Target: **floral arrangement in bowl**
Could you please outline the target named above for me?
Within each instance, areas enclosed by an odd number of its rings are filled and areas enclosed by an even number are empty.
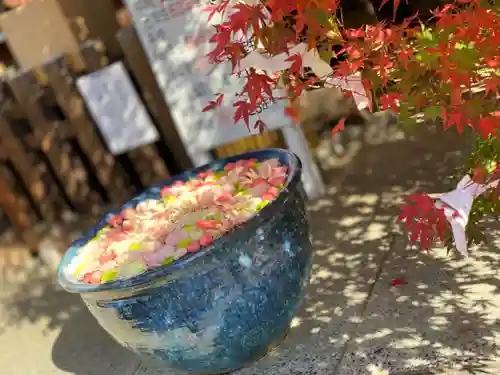
[[[283,187],[287,174],[287,167],[280,164],[279,159],[270,159],[260,162],[256,159],[243,159],[226,165],[223,171],[207,170],[184,182],[179,181],[161,190],[159,199],[149,199],[141,202],[134,208],[126,208],[118,215],[111,216],[104,227],[86,245],[82,247],[67,268],[67,272],[78,281],[88,284],[99,284],[135,276],[154,268],[170,264],[213,243],[217,239],[237,226],[247,221],[278,196]]]

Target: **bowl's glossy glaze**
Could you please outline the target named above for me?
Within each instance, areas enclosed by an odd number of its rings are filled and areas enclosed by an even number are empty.
[[[184,180],[206,169],[220,170],[225,164],[241,159],[256,158],[260,160],[276,158],[290,169],[285,188],[276,200],[264,208],[252,219],[215,241],[212,245],[173,264],[152,270],[130,279],[94,286],[75,283],[63,271],[81,246],[91,239],[104,224],[107,217],[121,210],[109,214],[68,250],[61,263],[58,274],[59,282],[69,292],[80,293],[83,300],[98,321],[118,342],[142,356],[159,360],[167,368],[182,370],[197,374],[217,374],[235,370],[265,354],[271,344],[280,340],[291,321],[310,277],[312,252],[303,194],[300,178],[301,166],[297,156],[285,150],[267,149],[248,153],[217,161],[185,173],[148,190],[124,205],[131,208],[144,199],[159,197],[161,186],[169,185],[176,180]]]

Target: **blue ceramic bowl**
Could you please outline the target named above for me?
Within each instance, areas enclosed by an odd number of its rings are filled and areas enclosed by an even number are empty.
[[[293,317],[310,277],[312,252],[302,186],[300,181],[301,163],[293,153],[279,149],[266,149],[226,158],[189,171],[151,188],[127,203],[117,211],[109,213],[82,237],[73,243],[62,259],[58,274],[59,282],[67,291],[80,294],[84,302],[103,328],[121,344],[142,356],[160,361],[167,369],[183,370],[195,374],[220,374],[238,369],[266,354],[269,346],[281,340]],[[290,169],[284,189],[275,201],[265,207],[253,218],[217,240],[211,245],[172,264],[155,269],[129,279],[115,281],[101,285],[87,285],[74,282],[65,274],[65,269],[80,247],[87,243],[105,224],[108,217],[119,212],[125,207],[133,207],[145,199],[158,198],[162,187],[167,186],[178,180],[186,180],[207,169],[221,170],[227,163],[250,158],[261,160],[276,158]]]

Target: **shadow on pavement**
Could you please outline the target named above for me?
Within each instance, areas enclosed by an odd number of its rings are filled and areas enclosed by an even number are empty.
[[[303,305],[297,315],[288,339],[278,350],[254,366],[244,370],[241,374],[333,374],[346,354],[353,363],[369,364],[374,362],[397,369],[415,365],[415,358],[426,357],[426,348],[434,348],[436,358],[447,352],[448,361],[479,358],[497,353],[495,341],[500,331],[497,321],[478,305],[472,308],[464,301],[473,285],[482,285],[493,293],[499,293],[500,280],[490,273],[481,274],[469,263],[407,249],[395,223],[401,196],[416,189],[431,192],[447,191],[454,181],[442,179],[461,163],[463,157],[459,151],[464,149],[464,140],[449,132],[437,135],[425,132],[414,141],[398,141],[366,146],[344,170],[330,170],[326,178],[330,185],[328,195],[310,204],[311,223],[315,250],[313,276]],[[47,277],[17,285],[19,290],[11,294],[6,303],[10,324],[25,320],[49,319],[48,329],[61,330],[52,350],[53,363],[60,369],[79,375],[106,375],[112,369],[128,375],[125,369],[138,366],[131,354],[117,345],[97,324],[78,297],[59,291]],[[497,268],[499,260],[495,252],[479,252],[475,260]],[[372,304],[382,304],[382,309],[392,306],[396,309],[388,316],[368,308]],[[390,285],[393,278],[408,279],[413,285],[396,288]],[[473,331],[467,341],[459,337],[461,324]],[[356,349],[368,345],[370,350],[348,350],[347,342]],[[340,188],[331,185],[336,179],[341,184]],[[390,264],[382,269],[379,264]]]
[[[80,309],[72,313],[64,324],[52,348],[52,361],[59,369],[79,375],[105,375],[109,374],[109,370],[113,370],[112,373],[121,373],[117,370],[122,366],[126,370],[135,367],[135,363],[138,360],[135,355],[115,342],[99,325],[77,296],[72,296],[79,301],[74,301],[76,305],[81,305]],[[120,372],[124,375],[128,375],[128,372]]]

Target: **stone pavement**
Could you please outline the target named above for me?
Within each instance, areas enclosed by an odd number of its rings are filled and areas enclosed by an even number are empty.
[[[499,241],[475,251],[468,260],[446,255],[443,249],[429,254],[409,249],[395,221],[399,196],[416,188],[434,192],[444,191],[452,185],[440,177],[460,162],[463,143],[450,133],[436,135],[427,134],[412,142],[396,139],[366,146],[345,165],[329,168],[326,178],[330,188],[327,196],[309,205],[315,251],[313,276],[304,303],[293,322],[291,331],[285,342],[263,359],[234,375],[368,375],[385,368],[392,375],[431,375],[500,374],[500,364],[497,345],[500,341],[500,299],[496,297],[500,283],[497,270],[500,263]],[[31,268],[17,271],[4,277],[0,297],[0,375],[26,374],[123,375],[168,375],[165,371],[149,367],[113,342],[88,313],[78,297],[61,291],[54,282],[52,272],[31,261]],[[405,280],[402,285],[392,286],[393,279]]]

